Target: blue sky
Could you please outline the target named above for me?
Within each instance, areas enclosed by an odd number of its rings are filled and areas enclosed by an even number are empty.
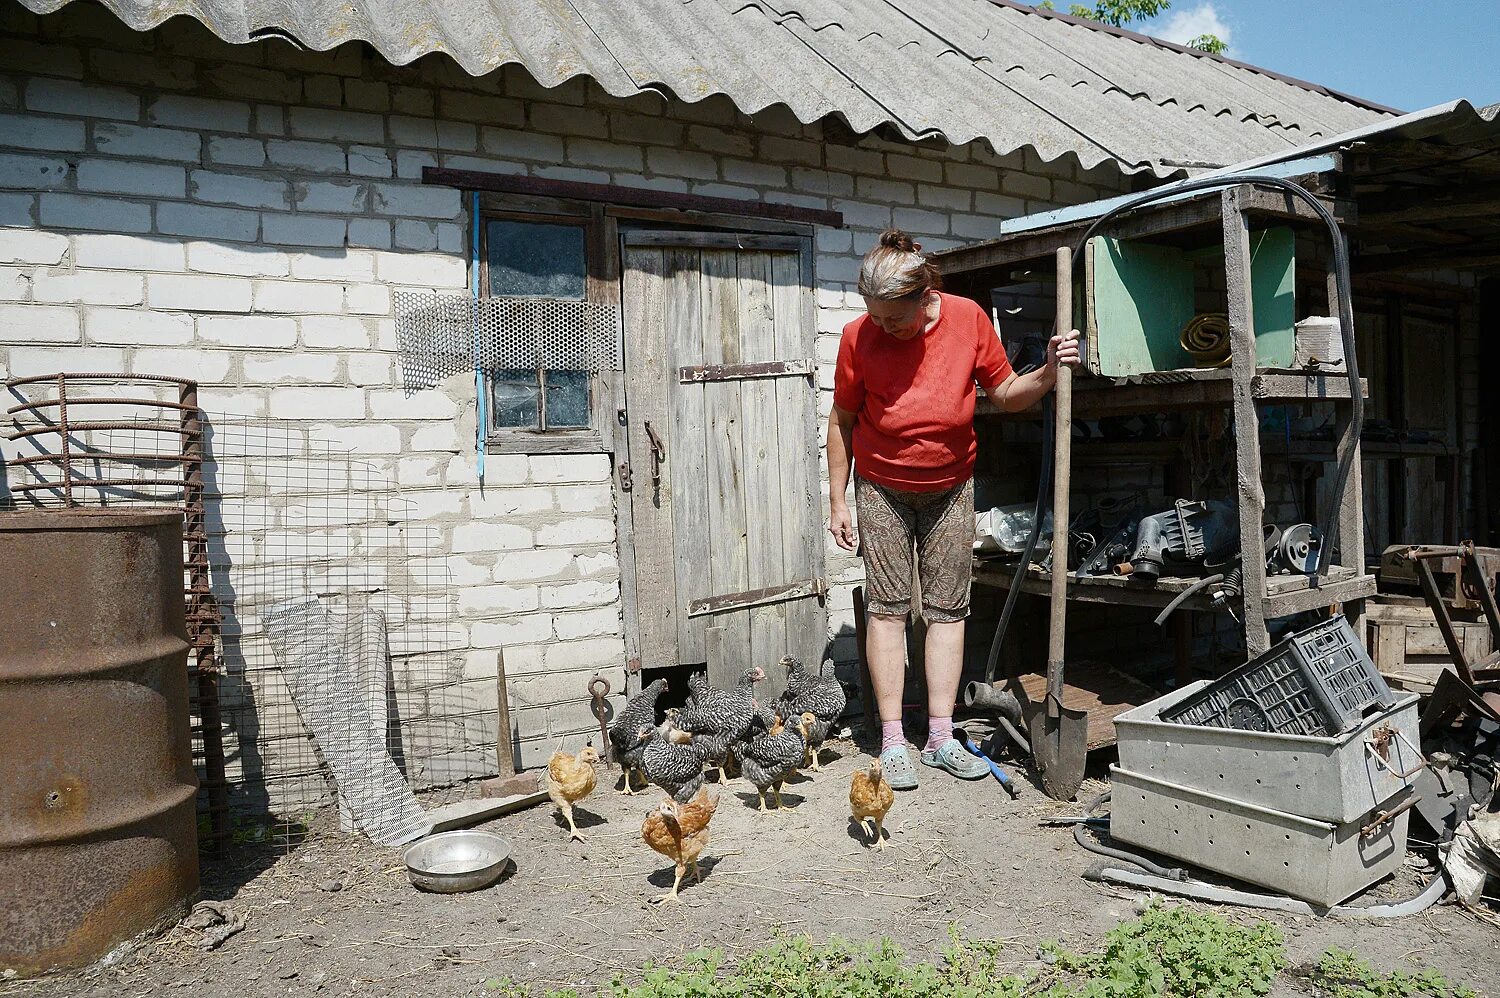
[[[1208,30],[1230,42],[1228,56],[1409,112],[1462,97],[1479,105],[1500,102],[1500,0],[1174,0],[1171,10],[1143,26],[1136,22],[1126,27],[1181,42]],[[1068,4],[1056,1],[1057,9],[1066,10]]]

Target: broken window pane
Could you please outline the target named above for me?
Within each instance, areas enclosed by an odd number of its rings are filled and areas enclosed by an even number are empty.
[[[532,370],[508,370],[495,373],[492,383],[492,392],[495,426],[506,428],[540,429],[540,386],[537,372]]]
[[[549,371],[545,371],[547,428],[551,429],[568,428],[585,428],[589,426],[589,406],[588,373],[580,371]]]
[[[581,300],[585,298],[586,259],[584,229],[574,225],[493,219],[486,224],[486,245],[489,273],[489,292],[490,296],[545,297]]]

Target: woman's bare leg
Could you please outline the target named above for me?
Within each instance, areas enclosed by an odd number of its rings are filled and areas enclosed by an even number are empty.
[[[906,616],[870,613],[867,620],[866,653],[879,715],[882,722],[899,721],[901,717],[906,665]],[[957,680],[956,675],[953,681],[955,692]]]

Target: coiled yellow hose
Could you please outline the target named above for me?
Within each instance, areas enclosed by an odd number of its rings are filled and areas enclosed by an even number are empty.
[[[1195,366],[1205,368],[1219,368],[1230,364],[1231,345],[1229,325],[1226,313],[1207,313],[1198,315],[1188,322],[1180,334],[1180,344],[1193,358]]]

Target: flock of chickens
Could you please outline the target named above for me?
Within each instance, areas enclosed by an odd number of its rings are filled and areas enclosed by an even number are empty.
[[[655,784],[668,797],[645,817],[641,838],[657,852],[674,860],[676,867],[672,890],[655,901],[674,900],[689,868],[698,881],[698,860],[709,841],[708,827],[719,799],[707,797],[705,773],[715,770],[719,784],[728,785],[731,764],[757,789],[760,812],[768,812],[766,794],[771,794],[776,810],[786,810],[779,793],[783,783],[803,768],[820,771],[818,752],[846,705],[845,693],[836,678],[809,674],[797,659],[787,656],[780,663],[787,671],[787,688],[775,701],[763,706],[754,696],[754,685],[766,678],[763,668],[751,668],[729,691],[712,686],[705,673],[694,673],[688,680],[691,693],[682,709],[669,708],[658,724],[656,703],[667,687],[665,679],[655,680],[630,699],[609,731],[609,751],[624,771],[623,794],[634,795]],[[570,839],[584,840],[574,822],[572,806],[594,790],[599,753],[591,745],[574,754],[558,751],[550,758],[544,785],[569,825]],[[868,769],[855,772],[850,787],[851,818],[865,830],[873,823],[873,842],[884,849],[883,820],[895,797],[876,758]],[[635,789],[638,775],[647,786]]]

